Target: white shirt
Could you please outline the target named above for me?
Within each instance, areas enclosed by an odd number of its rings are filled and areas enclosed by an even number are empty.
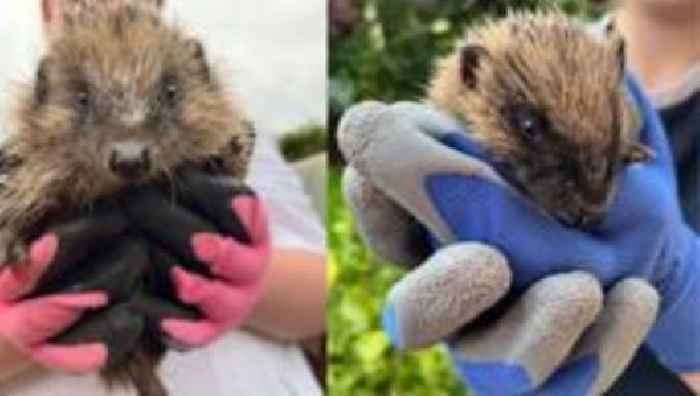
[[[243,331],[233,331],[215,343],[203,348],[185,353],[169,352],[161,367],[161,375],[172,396],[320,396],[322,393],[299,347],[293,344],[281,343]],[[252,164],[250,184],[266,202],[270,218],[273,245],[277,247],[299,247],[321,252],[325,249],[325,232],[317,217],[297,175],[282,159],[271,136],[260,134]],[[107,389],[96,374],[79,376],[73,376],[43,371],[30,373],[0,386],[0,396],[136,396],[133,389]]]

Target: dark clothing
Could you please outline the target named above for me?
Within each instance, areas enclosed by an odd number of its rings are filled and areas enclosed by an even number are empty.
[[[675,160],[680,200],[686,220],[696,231],[700,231],[700,211],[698,178],[700,146],[698,136],[700,132],[700,92],[697,92],[681,103],[660,110],[660,114],[665,125]]]
[[[686,222],[697,231],[700,231],[700,187],[698,183],[700,148],[700,92],[696,92],[684,101],[660,110],[660,114],[665,125],[676,165],[676,175],[678,183],[679,197]],[[607,395],[612,396],[694,396],[693,392],[683,383],[677,375],[661,365],[653,352],[644,345],[639,351],[625,372],[617,381]],[[700,314],[700,306],[697,313]]]
[[[614,385],[606,395],[609,396],[694,396],[694,393],[672,372],[660,364],[651,350],[647,346],[642,346],[632,362],[623,375],[618,379]]]

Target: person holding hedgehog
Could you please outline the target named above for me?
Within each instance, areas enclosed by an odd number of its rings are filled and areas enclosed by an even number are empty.
[[[172,345],[189,351],[187,355],[168,354],[160,370],[169,394],[174,396],[248,394],[282,395],[295,394],[318,395],[321,391],[296,343],[319,335],[324,331],[325,263],[322,226],[317,222],[300,184],[274,147],[272,139],[261,134],[253,156],[251,183],[260,197],[236,195],[212,175],[194,174],[181,181],[198,192],[196,207],[219,210],[202,212],[185,205],[170,211],[145,199],[131,207],[142,211],[138,217],[155,219],[146,235],[164,245],[172,257],[184,257],[193,253],[199,263],[210,268],[213,278],[206,278],[181,268],[174,269],[170,275],[179,302],[196,307],[203,315],[196,320],[165,318],[159,325]],[[122,257],[138,250],[115,242],[126,226],[123,216],[97,210],[52,228],[30,245],[25,262],[0,268],[0,395],[133,395],[131,388],[106,388],[94,374],[105,366],[128,334],[120,334],[103,342],[74,345],[58,345],[52,340],[86,314],[110,304],[105,291],[92,290],[39,297],[32,296],[33,289],[44,275],[68,262],[93,259],[88,252],[111,251]],[[47,39],[62,33],[65,17],[89,12],[99,0],[42,0],[41,6]],[[220,233],[197,233],[187,225],[193,217],[220,225]],[[160,0],[112,0],[110,4],[116,9],[129,2],[152,6],[155,13],[165,4]],[[229,224],[244,225],[251,243],[242,242]],[[305,213],[305,220],[291,219],[289,213]],[[124,258],[137,264],[138,255]],[[190,241],[187,247],[171,242]],[[306,284],[303,290],[297,287],[298,281]],[[167,196],[155,200],[163,203]],[[271,220],[268,230],[267,211]],[[235,331],[243,326],[248,331]]]
[[[513,190],[528,191],[535,186],[523,185],[518,173],[512,175],[464,134],[463,125],[426,105],[367,103],[349,109],[339,125],[339,143],[349,164],[344,181],[345,192],[365,242],[383,258],[411,266],[413,270],[390,291],[383,318],[384,329],[399,349],[422,347],[446,338],[455,367],[476,395],[628,395],[689,395],[700,391],[700,256],[698,231],[697,130],[700,120],[700,86],[697,73],[700,62],[700,4],[692,0],[664,1],[620,1],[617,10],[592,32],[593,36],[621,35],[627,43],[624,56],[630,72],[652,96],[650,101],[634,78],[624,78],[624,85],[641,117],[641,143],[651,148],[652,158],[624,172],[616,199],[604,219],[587,225],[592,232],[576,231],[545,215]],[[526,290],[481,316],[525,277],[534,275],[535,268],[570,261],[592,264],[593,272],[604,279],[610,269],[626,265],[630,274],[649,265],[657,298],[644,283],[608,286],[596,312],[601,314],[593,327],[583,318],[589,310],[558,311],[557,304],[577,300],[584,308],[601,291],[596,279],[579,272],[555,273],[525,285]],[[473,68],[490,53],[468,42],[461,54],[463,83],[474,90]],[[518,110],[512,118],[531,129],[542,124]],[[640,327],[646,318],[656,318],[648,334]],[[457,241],[482,241],[507,253],[479,244]],[[623,368],[644,341],[625,374]]]

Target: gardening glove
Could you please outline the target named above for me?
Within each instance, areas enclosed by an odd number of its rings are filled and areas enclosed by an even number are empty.
[[[122,233],[127,226],[125,217],[101,212],[55,227],[30,245],[27,262],[5,265],[0,272],[0,336],[26,355],[33,361],[45,367],[75,373],[96,371],[106,364],[108,357],[107,345],[97,342],[88,342],[71,345],[54,344],[52,338],[60,334],[77,322],[84,314],[105,306],[108,302],[108,294],[99,287],[87,287],[54,294],[36,293],[45,279],[54,278],[62,269],[67,268],[86,257],[91,246],[96,246]]]
[[[210,343],[231,329],[240,326],[251,312],[260,294],[261,278],[269,260],[270,244],[266,214],[262,202],[237,179],[211,175],[188,168],[178,176],[176,190],[146,188],[135,191],[128,197],[125,207],[131,221],[151,242],[160,246],[171,256],[176,258],[177,265],[167,264],[177,300],[186,305],[195,307],[203,316],[198,320],[167,318],[160,323],[163,331],[177,344],[183,347],[199,347]]]
[[[509,188],[481,158],[485,158],[480,149],[466,140],[459,128],[421,106],[405,104],[387,108],[375,103],[358,107],[341,124],[341,146],[354,169],[347,172],[346,187],[350,201],[359,217],[360,230],[375,230],[380,210],[363,214],[368,202],[379,202],[401,220],[384,218],[385,223],[406,224],[415,219],[427,226],[438,245],[453,244],[436,252],[434,256],[392,290],[384,320],[388,331],[399,347],[425,346],[469,323],[508,291],[511,266],[517,302],[495,321],[471,329],[452,343],[456,365],[479,394],[519,394],[538,388],[549,378],[548,389],[562,382],[583,394],[597,394],[607,387],[622,370],[644,336],[656,313],[657,297],[650,283],[663,294],[662,314],[648,340],[666,363],[678,371],[693,370],[697,361],[697,346],[691,345],[692,357],[686,353],[688,336],[682,345],[668,334],[669,323],[694,332],[695,318],[690,314],[697,282],[694,269],[695,235],[682,223],[677,207],[672,166],[659,120],[633,81],[628,87],[646,120],[642,138],[658,153],[653,163],[628,168],[620,178],[621,190],[609,216],[597,231],[591,234],[564,228]],[[385,253],[405,242],[400,232],[393,242],[383,244]],[[499,248],[508,260],[490,247],[454,241],[478,240]],[[563,370],[551,375],[568,355],[572,359]],[[570,350],[596,317],[575,351]],[[609,290],[603,302],[601,289]]]
[[[425,106],[406,103],[389,106],[368,102],[354,108],[344,117],[339,130],[340,145],[350,164],[345,173],[344,185],[349,204],[356,216],[358,229],[370,246],[386,258],[412,265],[421,264],[394,286],[389,294],[384,316],[384,326],[393,343],[401,349],[429,346],[451,335],[466,325],[486,329],[478,334],[475,330],[455,336],[453,343],[474,333],[474,343],[489,348],[493,346],[493,340],[483,334],[501,334],[509,330],[516,330],[521,334],[510,334],[510,339],[499,339],[494,351],[483,356],[498,366],[517,364],[531,356],[541,356],[543,361],[523,364],[532,372],[542,373],[540,383],[550,376],[569,352],[570,346],[590,324],[599,311],[602,297],[598,282],[584,274],[551,275],[532,288],[526,298],[508,309],[520,318],[522,324],[500,323],[476,326],[483,313],[504,298],[510,289],[512,275],[506,258],[494,247],[475,242],[458,242],[433,209],[433,205],[420,183],[410,179],[429,172],[469,171],[491,182],[501,182],[497,175],[487,164],[449,149],[434,138],[433,134],[459,130],[459,126]],[[494,378],[473,369],[463,375],[477,395],[509,395],[521,383],[523,375],[516,371]],[[431,250],[422,222],[434,233],[441,231],[455,243],[437,250],[431,255],[420,255]],[[527,337],[537,323],[542,332],[560,334],[559,343],[545,344],[536,341],[549,339],[546,334],[541,338]],[[389,184],[402,183],[414,187],[410,193],[400,191],[392,196],[393,190],[383,188]],[[568,315],[572,305],[581,311],[564,327],[555,321]],[[391,166],[394,176],[380,175]],[[397,153],[405,160],[402,164],[395,164]],[[403,200],[410,200],[413,204],[404,206]],[[524,352],[513,357],[512,350]],[[483,351],[475,353],[477,360]]]

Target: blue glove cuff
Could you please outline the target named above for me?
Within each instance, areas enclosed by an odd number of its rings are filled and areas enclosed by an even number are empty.
[[[700,366],[700,309],[700,241],[691,229],[686,228],[684,234],[678,240],[668,244],[669,248],[666,254],[677,254],[671,266],[673,270],[662,279],[658,286],[662,299],[660,312],[656,323],[652,329],[647,340],[648,345],[657,354],[659,359],[664,365],[678,373],[700,372]]]

